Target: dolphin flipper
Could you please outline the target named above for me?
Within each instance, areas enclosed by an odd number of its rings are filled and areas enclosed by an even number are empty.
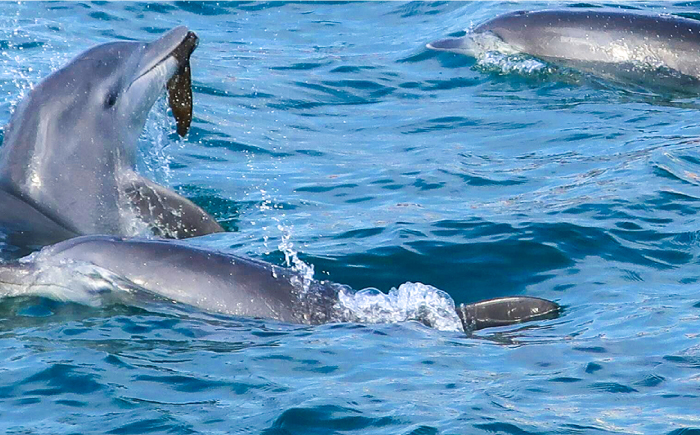
[[[205,235],[225,230],[206,212],[189,200],[170,190],[132,172],[121,183],[122,192],[141,220],[150,226],[155,234],[162,237],[179,239]]]
[[[554,302],[539,298],[519,296],[517,297],[507,297],[491,299],[467,305],[461,304],[456,310],[466,332],[492,327],[503,326],[529,321],[555,318],[559,316],[560,306]]]

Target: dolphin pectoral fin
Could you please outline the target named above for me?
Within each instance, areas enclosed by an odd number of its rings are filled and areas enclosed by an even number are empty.
[[[179,239],[205,235],[225,230],[206,212],[189,200],[168,189],[142,177],[132,172],[122,183],[122,191],[135,212],[142,221],[151,226],[155,234],[162,237]]]
[[[71,228],[57,220],[52,218],[51,214],[26,201],[16,194],[0,188],[0,242],[5,242],[11,244],[11,249],[18,248],[17,254],[24,255],[40,247],[78,236],[80,233],[77,229]],[[2,250],[10,250],[5,246]]]
[[[520,297],[509,297],[497,298],[466,305],[462,304],[456,309],[466,332],[477,330],[490,327],[503,326],[529,321],[556,318],[561,310],[560,306],[554,302],[539,298],[519,296]]]

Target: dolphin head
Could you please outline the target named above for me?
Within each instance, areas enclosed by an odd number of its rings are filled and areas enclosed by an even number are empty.
[[[17,107],[5,129],[4,141],[0,150],[0,185],[35,204],[41,204],[44,213],[53,216],[63,216],[64,226],[80,233],[105,232],[119,232],[116,198],[118,194],[119,172],[135,167],[137,143],[150,109],[167,87],[170,91],[170,103],[178,124],[178,132],[184,136],[191,119],[191,96],[189,58],[198,43],[198,36],[184,27],[177,27],[153,42],[118,42],[99,45],[86,51],[39,83]],[[100,217],[100,223],[85,216],[85,210],[69,209],[77,204],[76,188],[83,207]]]
[[[189,86],[189,58],[198,43],[198,36],[184,27],[177,27],[151,43],[121,42],[103,44],[87,50],[37,85],[18,107],[6,129],[5,152],[22,151],[36,156],[38,151],[44,151],[48,154],[64,153],[90,155],[100,159],[107,154],[120,153],[131,165],[138,138],[151,108],[169,83],[174,86]],[[181,110],[174,111],[178,124],[186,123],[185,128],[177,128],[184,136],[192,116],[186,119]],[[192,90],[171,89],[171,106],[173,94],[178,97]],[[187,75],[187,80],[179,80],[179,75]]]

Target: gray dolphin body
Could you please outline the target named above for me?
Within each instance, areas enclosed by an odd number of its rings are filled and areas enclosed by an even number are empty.
[[[8,234],[22,245],[42,246],[78,235],[93,234],[133,235],[147,227],[160,236],[180,238],[222,231],[221,227],[205,212],[188,200],[134,173],[137,142],[151,107],[169,84],[171,105],[178,121],[178,133],[185,134],[191,118],[191,98],[189,57],[197,44],[197,36],[184,27],[177,27],[152,43],[119,42],[100,45],[88,50],[38,84],[18,106],[5,130],[4,142],[0,150],[0,232]]]
[[[118,277],[117,281],[146,290],[159,296],[214,312],[243,316],[273,319],[290,323],[317,324],[332,322],[363,321],[368,320],[340,303],[343,298],[351,297],[355,292],[346,286],[305,278],[292,270],[238,256],[193,247],[182,242],[162,240],[124,239],[105,236],[85,236],[68,240],[45,248],[30,258],[0,265],[0,287],[6,295],[35,294],[31,287],[58,285],[73,289],[78,285],[64,274],[48,273],[57,268],[69,271],[78,271],[81,264],[93,265]],[[532,320],[555,317],[560,310],[557,304],[543,299],[527,297],[507,297],[455,307],[450,298],[447,306],[466,332],[487,327],[507,325]],[[435,326],[429,315],[418,314],[415,318],[401,320],[418,320],[430,326]]]
[[[502,15],[477,26],[461,38],[444,39],[427,44],[430,49],[460,53],[475,56],[487,51],[500,51],[506,54],[523,53],[557,64],[575,68],[609,78],[646,82],[654,74],[665,71],[664,78],[676,79],[669,87],[697,86],[700,78],[700,21],[669,15],[658,15],[616,10],[566,9],[564,10],[520,11]]]

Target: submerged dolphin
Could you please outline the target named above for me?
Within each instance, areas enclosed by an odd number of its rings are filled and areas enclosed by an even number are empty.
[[[184,27],[178,27],[151,43],[119,42],[100,45],[86,51],[38,84],[18,106],[5,129],[4,143],[0,149],[0,232],[10,236],[12,243],[27,246],[42,246],[79,235],[94,234],[135,235],[147,228],[159,236],[181,238],[223,231],[217,222],[192,202],[134,172],[138,140],[151,107],[168,86],[170,97],[170,104],[178,124],[178,133],[185,135],[189,127],[192,106],[189,59],[198,42],[197,36]]]
[[[501,15],[477,26],[461,38],[444,39],[426,44],[431,49],[478,56],[488,51],[499,51],[505,54],[524,53],[557,64],[575,68],[609,78],[626,81],[647,82],[658,72],[674,83],[653,83],[662,86],[698,86],[700,78],[700,21],[669,15],[655,15],[629,11],[585,9],[565,9],[563,10],[521,11]]]
[[[156,295],[211,311],[234,315],[273,319],[290,323],[316,324],[349,321],[364,322],[418,320],[429,326],[440,326],[439,319],[424,306],[420,306],[406,318],[398,318],[389,314],[377,317],[386,307],[372,305],[372,295],[360,295],[362,308],[353,299],[357,294],[347,286],[314,280],[288,269],[238,256],[193,247],[181,242],[160,240],[124,239],[106,236],[84,236],[65,241],[48,247],[26,259],[0,265],[0,294],[8,296],[31,294],[60,297],[48,290],[57,286],[74,291],[86,282],[76,278],[87,278],[87,286],[95,289],[94,278],[109,279],[111,287],[144,289]],[[451,298],[439,290],[424,285],[432,293],[427,297],[445,316],[466,332],[487,327],[507,325],[532,320],[556,317],[560,308],[557,304],[543,299],[527,297],[513,297],[501,298],[455,307]],[[81,272],[81,265],[98,267]]]

